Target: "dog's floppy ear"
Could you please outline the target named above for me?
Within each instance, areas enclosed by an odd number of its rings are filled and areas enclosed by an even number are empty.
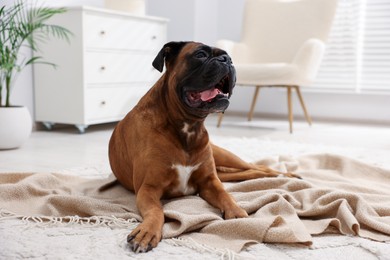
[[[163,71],[164,63],[164,61],[167,67],[169,63],[173,61],[180,51],[181,49],[187,42],[177,42],[171,41],[173,42],[166,43],[163,47],[159,52],[152,63],[153,67],[159,71],[161,72]]]

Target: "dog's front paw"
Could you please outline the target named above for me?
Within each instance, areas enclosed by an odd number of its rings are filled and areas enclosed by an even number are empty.
[[[230,208],[226,210],[223,214],[224,219],[231,219],[240,218],[244,218],[248,217],[248,216],[247,212],[243,209],[237,206]]]
[[[159,242],[161,239],[161,231],[143,223],[142,223],[128,235],[127,240],[132,251],[136,253],[144,253],[149,251],[156,247]]]

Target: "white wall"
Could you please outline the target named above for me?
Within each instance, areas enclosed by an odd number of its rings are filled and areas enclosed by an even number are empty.
[[[244,1],[238,0],[154,0],[146,0],[146,11],[149,15],[166,17],[170,19],[168,30],[168,41],[198,41],[210,45],[215,45],[216,41],[221,38],[239,41],[240,37],[242,14],[244,5]]]
[[[212,45],[219,39],[239,40],[244,1],[240,0],[146,0],[146,14],[166,17],[170,19],[168,27],[168,40],[189,40],[200,41]],[[368,95],[321,93],[303,89],[303,94],[309,111],[314,119],[324,118],[331,119],[385,122],[390,123],[390,96],[377,94]],[[282,116],[287,116],[287,99],[285,91],[274,89],[263,89],[260,93],[256,113],[276,114]],[[32,71],[31,67],[27,67],[20,75],[15,85],[11,99],[12,103],[27,106],[33,114],[33,100]],[[247,112],[252,98],[253,88],[237,86],[234,93],[229,111],[242,112]],[[104,6],[104,0],[38,0],[49,6],[67,6],[81,4],[85,4],[98,7]],[[295,115],[302,116],[303,114],[297,99],[294,98]],[[15,0],[2,0],[8,5]]]
[[[244,1],[230,0],[218,0],[218,22],[217,20],[218,26],[218,39],[227,39],[235,41],[239,41],[241,37],[242,18],[244,9]]]
[[[186,41],[193,40],[194,35],[195,19],[194,15],[195,5],[195,0],[176,1],[178,0],[148,0],[146,3],[146,13],[150,15],[157,16],[168,17],[170,21],[168,25],[168,35],[167,37],[168,41]]]

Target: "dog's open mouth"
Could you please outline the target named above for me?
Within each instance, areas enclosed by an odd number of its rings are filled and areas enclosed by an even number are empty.
[[[230,96],[230,82],[229,75],[227,75],[221,79],[217,84],[212,86],[208,89],[200,91],[186,91],[185,96],[186,94],[186,99],[189,106],[199,108],[205,107],[208,104],[221,99],[228,99]]]

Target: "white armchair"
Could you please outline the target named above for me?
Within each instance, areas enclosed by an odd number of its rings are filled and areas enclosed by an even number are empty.
[[[300,90],[300,86],[307,86],[313,82],[317,74],[325,49],[325,43],[328,37],[337,5],[337,0],[246,0],[243,19],[242,38],[238,43],[227,40],[221,40],[217,42],[217,46],[227,51],[232,58],[237,74],[237,85],[256,87],[247,120],[252,120],[258,94],[261,87],[283,87],[287,89],[290,131],[292,134],[292,124],[293,118],[291,97],[292,89],[296,90],[307,121],[311,125],[311,119],[304,104]],[[223,114],[219,114],[218,127],[222,124]]]

